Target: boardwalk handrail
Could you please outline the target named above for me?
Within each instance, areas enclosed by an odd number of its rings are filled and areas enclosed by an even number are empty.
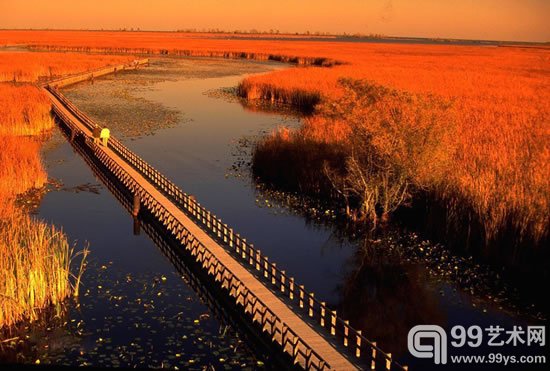
[[[293,302],[298,304],[297,306],[306,316],[314,319],[316,323],[326,330],[328,335],[340,338],[344,346],[352,351],[357,358],[367,359],[370,367],[374,369],[380,366],[387,370],[407,370],[408,368],[393,360],[391,353],[387,353],[378,347],[376,343],[369,340],[358,330],[349,325],[349,322],[338,316],[336,311],[329,308],[326,303],[318,300],[313,293],[306,290],[303,285],[298,285],[294,279],[272,262],[256,248],[199,203],[183,191],[176,185],[157,170],[115,138],[111,137],[109,141],[109,147],[135,169],[149,180],[182,210],[220,242],[222,246],[248,266],[266,281],[270,282],[275,289]],[[48,86],[48,90],[91,130],[98,125],[79,109],[54,87]],[[307,348],[307,344],[300,339],[296,346],[300,343]],[[311,354],[318,357],[320,361],[324,361],[311,349]],[[57,114],[64,116],[62,112],[56,110]],[[283,338],[283,349],[287,348]],[[280,330],[281,335],[287,332]],[[65,116],[63,121],[70,119]],[[262,320],[262,330],[265,324]],[[79,131],[78,126],[72,125]],[[296,336],[289,328],[290,333]]]
[[[86,144],[94,153],[99,160],[134,194],[138,194],[144,205],[174,236],[208,272],[217,281],[221,283],[222,288],[227,290],[235,299],[237,304],[243,307],[245,312],[250,314],[253,321],[260,324],[262,331],[269,333],[274,341],[280,343],[284,351],[291,355],[295,363],[303,365],[307,369],[323,370],[331,367],[317,352],[302,339],[260,299],[225,265],[189,232],[185,226],[178,220],[144,188],[101,149],[98,145],[86,138]],[[66,124],[71,125],[71,119],[62,112],[54,107],[54,111]],[[78,126],[72,125],[71,130],[75,130],[81,136],[85,134]]]
[[[98,77],[107,74],[111,72],[122,71],[129,69],[135,69],[140,66],[145,65],[149,63],[149,59],[145,58],[143,59],[136,59],[128,63],[121,64],[115,65],[103,66],[93,69],[86,71],[88,72],[74,74],[74,75],[65,76],[54,79],[49,80],[43,85],[54,87],[64,86],[89,79],[89,78]]]

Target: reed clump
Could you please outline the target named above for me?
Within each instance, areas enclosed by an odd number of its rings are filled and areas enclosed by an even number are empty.
[[[321,91],[315,90],[289,89],[276,84],[266,83],[256,84],[248,80],[244,80],[237,86],[237,95],[250,101],[259,100],[270,102],[271,104],[286,105],[292,106],[305,113],[311,113],[316,105],[321,102]]]
[[[20,213],[16,213],[7,218],[0,220],[0,328],[6,328],[22,320],[36,320],[41,309],[50,306],[60,307],[62,301],[72,295],[77,296],[79,284],[88,250],[85,249],[75,254],[73,249],[68,245],[66,234],[52,226]],[[80,257],[77,269],[71,274],[71,260]]]
[[[464,246],[473,243],[494,247],[505,239],[510,246],[528,246],[535,251],[548,237],[550,201],[548,179],[548,142],[540,125],[545,120],[541,115],[545,108],[531,112],[527,108],[507,110],[490,116],[494,126],[484,125],[488,114],[487,107],[477,105],[475,109],[467,98],[451,98],[436,94],[414,93],[388,88],[372,81],[345,79],[339,81],[339,98],[329,99],[317,106],[315,114],[305,119],[302,127],[296,130],[282,129],[263,139],[256,146],[253,157],[253,172],[263,180],[293,190],[337,202],[352,220],[374,223],[388,220],[394,212],[420,198],[429,197],[443,212],[441,228],[450,236],[462,236],[460,243]]]
[[[40,156],[40,143],[36,138],[26,137],[0,136],[0,165],[0,199],[11,199],[15,196],[24,193],[32,188],[40,188],[47,182],[47,175],[44,169]]]
[[[87,248],[77,252],[70,246],[64,233],[55,227],[24,214],[17,206],[17,200],[30,190],[43,187],[48,180],[41,158],[40,152],[42,134],[53,128],[54,122],[50,114],[50,103],[42,91],[31,83],[39,79],[68,74],[102,66],[108,63],[119,63],[128,61],[131,57],[93,56],[59,53],[3,53],[0,63],[0,329],[7,329],[21,320],[35,320],[42,309],[53,306],[59,313],[61,302],[71,296],[78,296],[78,289],[88,253]]]
[[[54,122],[50,114],[50,103],[45,95],[38,87],[31,85],[16,85],[8,83],[0,83],[0,116],[2,120],[0,124],[0,136],[29,136],[38,135],[53,128]]]
[[[436,97],[416,95],[387,88],[368,81],[340,80],[344,93],[339,100],[321,105],[314,116],[305,120],[304,126],[297,130],[281,129],[258,143],[253,155],[253,171],[264,180],[283,185],[293,190],[324,198],[330,198],[344,206],[347,214],[355,220],[367,220],[375,224],[380,220],[386,221],[395,210],[409,201],[416,189],[438,186],[438,182],[448,173],[454,149],[451,139],[455,132],[454,110],[451,103]]]

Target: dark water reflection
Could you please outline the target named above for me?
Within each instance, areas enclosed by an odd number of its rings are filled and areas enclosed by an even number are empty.
[[[248,176],[232,176],[230,170],[236,161],[249,161],[236,144],[244,137],[255,137],[282,124],[293,126],[300,124],[297,118],[246,110],[236,102],[205,94],[213,89],[236,86],[243,76],[242,72],[234,75],[235,63],[247,63],[247,73],[267,71],[275,66],[256,62],[226,61],[218,62],[216,76],[184,77],[149,84],[149,88],[133,91],[131,99],[145,99],[183,113],[178,125],[156,131],[154,136],[122,137],[127,145],[239,232],[319,297],[337,309],[368,337],[414,369],[430,369],[434,364],[412,358],[406,348],[407,333],[412,326],[419,324],[439,324],[448,330],[455,325],[499,325],[508,328],[526,322],[490,304],[477,301],[445,280],[434,279],[423,264],[408,262],[395,247],[395,240],[388,236],[358,243],[342,237],[335,227],[313,222],[297,214],[283,212],[266,201]],[[98,184],[99,193],[59,191],[47,193],[38,212],[40,216],[64,228],[70,239],[90,242],[93,262],[85,279],[86,291],[79,310],[74,309],[70,318],[84,323],[86,328],[61,363],[78,364],[82,362],[80,352],[95,355],[86,359],[94,365],[134,365],[137,359],[140,365],[195,367],[213,365],[220,367],[256,366],[263,358],[232,335],[226,335],[223,330],[225,325],[182,279],[180,274],[146,235],[133,236],[133,221],[108,190],[104,188],[81,158],[57,135],[60,144],[46,153],[49,176],[61,180],[68,189],[84,184]],[[81,98],[99,90],[104,94],[117,85],[117,77],[111,77],[91,84],[82,84],[68,89],[67,95]],[[131,350],[132,361],[106,359],[99,355],[129,350],[133,344],[139,344],[140,348]],[[140,81],[147,77],[147,70],[125,75],[126,82],[134,76]],[[100,120],[114,112],[96,112],[91,116]],[[188,66],[199,65],[202,60],[188,60]],[[100,337],[110,343],[97,342]]]
[[[349,261],[350,271],[342,286],[340,307],[345,318],[347,318],[359,328],[366,330],[369,338],[375,339],[382,349],[390,349],[395,354],[403,354],[407,352],[406,343],[407,333],[414,326],[421,323],[428,323],[439,324],[444,322],[446,314],[440,305],[439,298],[435,295],[432,288],[426,285],[429,280],[426,270],[421,266],[414,264],[406,264],[398,253],[394,250],[386,250],[384,246],[372,246],[366,242],[362,249],[358,249],[356,253]]]
[[[134,235],[133,220],[107,188],[99,181],[86,163],[56,131],[52,140],[60,144],[47,152],[47,162],[49,175],[63,182],[63,188],[45,194],[38,213],[40,217],[63,227],[70,240],[76,240],[81,247],[86,240],[90,245],[92,252],[84,278],[78,305],[69,304],[63,317],[25,326],[9,335],[19,339],[3,344],[0,359],[5,362],[39,363],[44,364],[136,367],[178,367],[182,369],[200,369],[204,367],[227,368],[258,368],[265,359],[261,352],[253,353],[248,343],[243,341],[232,325],[210,304],[193,283],[192,273],[177,268],[157,247],[146,233]],[[94,192],[80,191],[93,188]],[[82,183],[94,186],[81,187]]]

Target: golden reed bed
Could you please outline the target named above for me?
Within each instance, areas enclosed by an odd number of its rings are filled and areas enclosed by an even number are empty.
[[[548,132],[550,57],[548,48],[491,47],[444,45],[414,45],[326,41],[280,40],[232,40],[206,35],[181,33],[34,31],[0,31],[0,45],[26,44],[38,49],[114,53],[134,53],[233,57],[294,62],[298,67],[248,78],[239,86],[239,93],[250,100],[261,99],[294,105],[307,111],[318,110],[304,122],[304,127],[292,135],[274,134],[273,140],[300,140],[334,147],[328,153],[343,149],[342,171],[351,173],[349,150],[354,138],[348,134],[359,128],[378,139],[368,144],[388,158],[383,160],[406,173],[406,183],[412,197],[418,189],[438,202],[445,210],[445,219],[452,229],[469,229],[474,224],[487,245],[503,237],[535,246],[548,239],[550,201]],[[437,132],[445,136],[431,138],[433,143],[425,148],[420,135],[404,136],[398,125],[369,125],[339,108],[348,106],[346,94],[360,94],[362,99],[369,101],[365,93],[371,86],[388,88],[399,94],[410,94],[410,102],[435,99],[450,104],[442,116],[439,108],[431,112],[425,105],[417,112],[394,106],[378,104],[374,111],[380,118],[396,109],[406,110],[411,122],[422,116],[424,132]],[[413,161],[403,160],[402,147],[418,147]],[[342,83],[342,79],[363,81],[350,90]],[[271,169],[281,163],[273,152]],[[374,114],[368,107],[363,107],[364,113]],[[274,147],[260,145],[257,151]],[[416,134],[413,127],[406,132]]]
[[[36,319],[41,309],[53,305],[58,309],[61,302],[70,295],[78,295],[78,288],[87,250],[75,253],[67,241],[67,237],[58,229],[23,213],[16,205],[16,199],[31,189],[43,187],[48,179],[40,157],[41,136],[53,128],[53,120],[50,114],[50,103],[41,91],[31,82],[127,61],[129,57],[95,56],[67,53],[18,53],[2,52],[0,60],[0,270],[0,328],[5,330],[18,321]],[[71,267],[71,260],[82,254],[79,265]]]

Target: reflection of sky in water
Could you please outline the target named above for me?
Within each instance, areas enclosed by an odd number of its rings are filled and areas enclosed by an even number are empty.
[[[320,299],[346,307],[352,323],[360,323],[367,337],[382,338],[385,331],[394,333],[386,341],[379,344],[407,363],[428,369],[431,364],[408,357],[405,342],[407,329],[420,322],[436,323],[448,329],[457,324],[501,325],[509,327],[518,321],[493,307],[484,312],[481,308],[474,308],[468,295],[455,292],[452,285],[432,282],[422,267],[404,267],[388,264],[365,266],[355,277],[350,276],[360,263],[354,254],[355,248],[335,237],[331,228],[310,224],[301,216],[275,214],[271,209],[257,206],[255,187],[250,181],[226,175],[234,161],[237,141],[244,136],[254,136],[282,124],[293,126],[298,124],[297,119],[246,111],[238,104],[209,96],[203,93],[215,88],[236,86],[242,75],[207,79],[189,79],[156,83],[151,91],[140,92],[138,96],[176,109],[184,114],[178,126],[157,131],[155,135],[126,142],[128,146],[187,192],[196,196],[199,201],[245,237]],[[40,216],[62,226],[71,239],[90,241],[93,259],[101,264],[114,262],[103,274],[115,278],[130,273],[150,281],[163,275],[169,277],[174,275],[173,267],[145,235],[133,236],[131,218],[106,189],[102,189],[100,194],[84,193],[52,192],[46,195],[40,210]],[[85,183],[97,183],[87,166],[78,156],[71,153],[71,147],[66,143],[46,154],[50,177],[61,179],[69,187]],[[183,320],[185,327],[190,325],[188,321],[209,310],[197,301],[194,291],[174,278],[175,286],[172,294],[155,298],[164,307],[191,314]],[[220,323],[211,318],[200,323],[200,329],[214,334]],[[158,331],[168,337],[187,330],[168,327]],[[163,316],[153,312],[139,315],[145,322],[158,324],[152,316]],[[223,352],[223,343],[214,350],[208,350],[209,358],[215,359],[215,352]],[[187,343],[182,345],[187,352],[201,352]],[[166,343],[165,349],[158,348],[152,354],[167,352],[171,345]],[[132,288],[123,286],[118,289],[130,295]],[[193,298],[179,309],[183,297]],[[75,87],[84,94],[88,85]],[[83,316],[90,316],[96,309],[90,305],[90,315],[83,311]],[[149,330],[144,329],[141,338],[149,337]],[[131,311],[133,305],[126,301],[125,308]],[[234,357],[247,357],[245,352]],[[137,317],[129,316],[128,323]],[[124,330],[119,334],[124,340]],[[118,317],[111,311],[110,317]]]
[[[194,79],[162,82],[154,86],[154,90],[140,93],[140,97],[164,104],[185,113],[182,124],[173,128],[160,130],[154,135],[128,142],[129,146],[188,193],[195,195],[199,201],[251,242],[301,283],[327,301],[335,302],[338,298],[336,286],[341,277],[340,270],[352,249],[348,246],[341,246],[339,242],[331,237],[332,229],[308,225],[302,217],[290,215],[276,215],[268,208],[257,207],[255,187],[241,179],[225,176],[236,158],[232,154],[235,150],[237,141],[244,136],[254,136],[263,131],[269,131],[282,124],[293,126],[298,125],[298,120],[290,118],[283,120],[281,116],[247,111],[238,104],[209,96],[202,93],[215,88],[236,86],[243,77],[237,76],[201,80]]]

